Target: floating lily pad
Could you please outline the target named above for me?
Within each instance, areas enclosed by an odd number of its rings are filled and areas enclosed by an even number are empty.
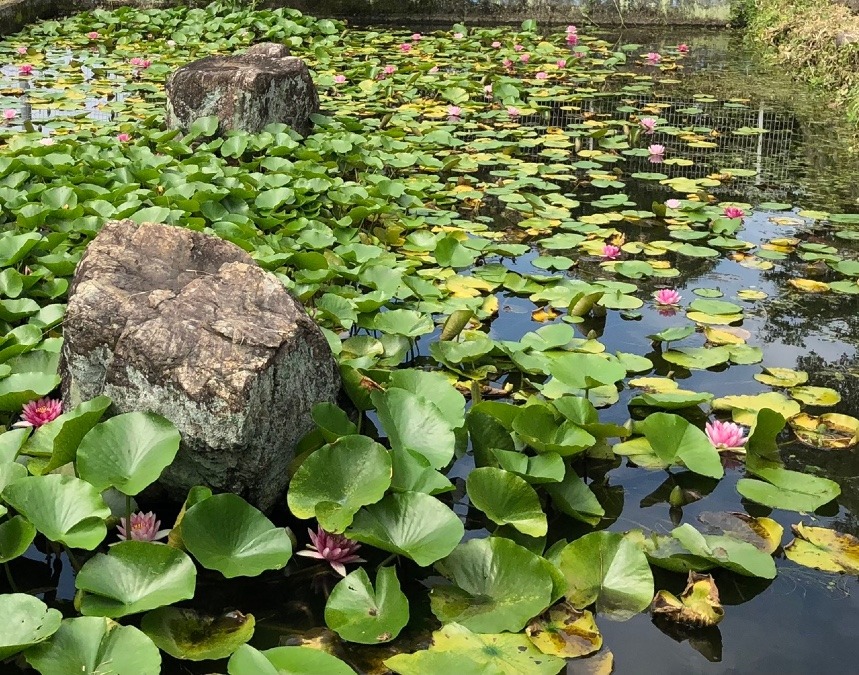
[[[364,568],[359,568],[338,582],[328,598],[325,608],[325,620],[327,625],[346,641],[364,644],[378,644],[395,639],[409,621],[409,605],[406,597],[401,590],[395,567],[382,567],[377,573],[375,590]]]
[[[784,549],[787,558],[802,565],[824,571],[852,575],[859,575],[859,539],[851,534],[841,533],[831,529],[819,527],[809,527],[801,523],[791,527],[796,538]]]
[[[541,652],[564,658],[576,658],[596,652],[601,648],[603,640],[594,620],[592,613],[587,610],[579,610],[564,601],[550,608],[530,622],[525,631],[531,641]]]
[[[0,594],[0,659],[4,660],[11,656],[48,639],[61,627],[62,615],[57,609],[49,608],[38,598],[22,593]]]
[[[230,658],[226,668],[229,675],[316,675],[355,675],[355,671],[340,659],[323,651],[311,647],[297,646],[277,647],[261,651],[246,644],[239,647]]]
[[[247,615],[234,611],[218,616],[203,615],[192,609],[172,607],[162,607],[149,612],[142,618],[141,625],[142,630],[159,648],[175,658],[194,661],[226,658],[251,639],[254,633],[255,621],[253,615]]]
[[[476,468],[469,473],[466,483],[466,487],[469,498],[474,506],[482,511],[494,522],[500,525],[508,524],[527,535],[537,538],[547,533],[547,521],[536,492],[524,479],[510,472],[491,467]]]
[[[686,588],[679,598],[665,590],[660,590],[654,598],[651,605],[651,612],[654,617],[663,618],[673,622],[694,627],[704,627],[717,625],[724,617],[724,609],[720,601],[718,590],[712,576],[690,572]]]

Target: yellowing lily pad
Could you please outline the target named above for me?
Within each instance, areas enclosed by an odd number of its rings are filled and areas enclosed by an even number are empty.
[[[698,516],[698,520],[716,533],[726,534],[751,544],[757,548],[769,554],[774,553],[781,543],[784,528],[777,522],[769,518],[763,517],[756,518],[740,512],[703,512]]]
[[[744,318],[742,314],[724,314],[716,315],[695,311],[691,311],[687,313],[687,317],[691,320],[701,324],[718,325],[726,325],[740,321]]]
[[[690,570],[686,588],[679,598],[665,590],[660,590],[653,599],[651,606],[651,612],[654,617],[662,618],[677,623],[694,627],[705,627],[717,625],[724,617],[724,609],[720,601],[718,590],[712,576],[708,574],[700,574]]]
[[[798,278],[788,280],[788,283],[797,290],[808,293],[820,293],[827,292],[831,289],[827,283],[809,279]]]
[[[743,300],[750,301],[766,299],[768,296],[768,294],[762,291],[749,289],[744,289],[737,292],[737,297]]]
[[[769,392],[755,395],[732,395],[715,399],[712,403],[714,410],[731,410],[733,421],[748,426],[753,426],[756,421],[758,411],[764,408],[772,409],[782,415],[785,419],[789,419],[800,413],[801,407],[797,402],[778,392]]]
[[[773,387],[782,388],[796,387],[808,381],[808,373],[786,368],[774,367],[763,367],[764,373],[754,375],[754,378],[758,381]]]
[[[803,386],[798,386],[789,390],[789,394],[793,398],[809,405],[822,406],[826,407],[835,405],[841,401],[841,396],[838,391],[827,387]]]
[[[737,345],[744,344],[746,340],[751,336],[750,332],[744,329],[735,327],[715,328],[707,325],[704,329],[704,334],[708,342],[717,345]]]
[[[566,658],[575,658],[597,652],[601,648],[603,640],[591,611],[577,609],[567,602],[562,602],[550,608],[530,622],[525,631],[532,643],[543,653]]]
[[[640,377],[629,380],[629,385],[633,387],[637,387],[652,393],[663,393],[679,389],[679,384],[675,381],[665,377]]]
[[[849,534],[837,532],[828,528],[814,527],[806,527],[801,523],[791,527],[796,538],[784,549],[787,558],[799,564],[816,569],[829,572],[859,575],[859,538]]]
[[[851,416],[835,413],[829,413],[818,416],[814,416],[803,413],[789,420],[789,424],[801,442],[812,447],[823,449],[844,449],[852,447],[859,442],[859,420]]]

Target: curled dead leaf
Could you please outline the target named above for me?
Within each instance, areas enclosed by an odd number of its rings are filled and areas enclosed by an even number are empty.
[[[720,601],[718,591],[712,576],[708,574],[701,574],[690,570],[686,588],[679,598],[664,590],[658,591],[651,604],[651,612],[653,616],[688,626],[700,628],[714,626],[720,622],[724,616],[724,609]]]

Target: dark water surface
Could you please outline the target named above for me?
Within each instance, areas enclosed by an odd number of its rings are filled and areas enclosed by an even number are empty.
[[[699,123],[721,130],[717,148],[693,153],[672,138],[653,137],[668,146],[669,156],[689,156],[694,166],[652,167],[645,158],[630,158],[630,170],[702,177],[727,167],[755,169],[755,176],[738,177],[713,190],[719,199],[756,203],[774,201],[795,203],[794,211],[757,211],[746,219],[741,238],[756,244],[781,236],[836,245],[843,254],[859,258],[859,250],[798,211],[859,212],[859,163],[847,151],[853,131],[818,98],[798,88],[789,75],[772,70],[744,48],[739,37],[728,33],[673,33],[655,38],[653,33],[625,34],[618,39],[647,45],[642,52],[685,41],[693,46],[684,71],[670,75],[679,82],[664,84],[641,97],[656,102],[684,103],[701,108]],[[859,623],[859,584],[856,579],[818,572],[789,562],[778,552],[778,577],[770,582],[716,572],[716,580],[727,611],[721,625],[705,631],[666,634],[645,613],[623,623],[596,617],[607,649],[615,656],[614,672],[622,675],[718,673],[798,674],[859,672],[856,660]],[[737,291],[752,288],[768,293],[767,301],[745,304],[743,327],[753,333],[749,344],[763,348],[765,364],[809,371],[809,384],[834,387],[843,397],[834,410],[859,417],[859,296],[797,294],[790,291],[787,280],[811,273],[797,260],[777,262],[771,271],[749,270],[723,258],[671,260],[681,273],[674,284],[688,302],[695,288],[719,289],[727,300],[735,300]],[[841,483],[843,493],[837,502],[807,516],[743,503],[734,486],[742,471],[732,468],[718,484],[685,472],[670,474],[626,466],[626,461],[585,467],[608,514],[601,525],[617,532],[639,527],[667,532],[682,521],[700,525],[696,517],[704,511],[745,510],[754,516],[769,515],[786,528],[800,522],[834,528],[859,536],[859,455],[856,450],[824,452],[793,444],[782,449],[790,468],[812,471]],[[323,611],[326,595],[337,579],[323,570],[291,564],[284,572],[242,583],[201,575],[195,606],[220,613],[237,608],[256,615],[255,647],[264,648],[311,638],[326,640]],[[723,395],[771,391],[753,379],[762,364],[688,373],[663,361],[645,336],[685,322],[683,315],[663,316],[646,304],[638,321],[628,321],[611,311],[605,320],[577,325],[583,336],[593,329],[609,350],[647,355],[657,367],[651,375],[674,373],[683,388]],[[424,647],[434,626],[424,591],[411,593],[413,622],[401,638],[386,647],[343,647],[340,654],[367,673],[385,672],[378,662],[394,652]],[[491,326],[492,338],[514,340],[542,325],[531,320],[532,303],[516,297],[501,297],[499,314]],[[655,182],[629,180],[624,192],[642,208],[677,195]],[[35,551],[13,565],[17,575],[48,584],[45,554]],[[706,497],[672,514],[666,501],[674,481],[701,492]],[[165,661],[165,674],[227,672],[224,663],[193,664]],[[550,519],[549,542],[581,534],[578,524],[563,516]],[[459,479],[456,508],[476,535],[483,532],[481,516],[469,508]],[[624,390],[620,402],[600,414],[622,424],[629,416],[630,390]],[[596,96],[587,108],[591,114],[615,110],[626,96]],[[406,561],[400,577],[407,585],[432,584],[432,579]],[[667,239],[667,232],[626,224],[627,239]],[[74,592],[71,572],[56,565],[53,571],[62,575],[58,600],[70,601]],[[681,592],[685,578],[656,570],[657,587]],[[536,251],[514,262],[518,272],[544,272],[530,265]],[[567,274],[596,277],[601,269],[583,264]],[[468,456],[455,465],[452,474],[462,479],[472,464]],[[551,122],[560,126],[578,121],[559,109]],[[733,134],[733,130],[761,126],[767,134]],[[658,286],[647,279],[636,282],[648,293]],[[797,223],[779,226],[772,218],[792,217]],[[427,363],[425,340],[415,363]],[[588,186],[582,196],[600,192]]]

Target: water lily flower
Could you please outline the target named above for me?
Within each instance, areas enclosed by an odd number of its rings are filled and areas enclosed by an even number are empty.
[[[417,42],[423,39],[423,37],[421,33],[413,33],[411,37],[411,39],[415,42]]]
[[[609,244],[605,244],[602,249],[602,257],[608,260],[612,260],[616,259],[620,256],[621,250],[620,248],[614,245]]]
[[[86,37],[91,40],[95,40],[99,39],[100,35],[97,31],[91,31],[86,34]]]
[[[498,41],[493,41],[490,46],[496,49],[497,49],[501,47],[502,43]]]
[[[14,109],[5,109],[3,113],[3,117],[8,121],[15,119],[18,115],[18,111]]]
[[[639,123],[645,133],[649,135],[654,133],[656,127],[657,121],[656,119],[649,117],[645,117],[640,119]]]
[[[514,46],[514,50],[518,52],[521,52],[523,49],[524,51],[524,45],[520,44],[515,44]]]
[[[578,44],[578,35],[574,33],[568,33],[566,36],[566,43],[570,46],[574,46]]]
[[[346,577],[345,564],[367,562],[355,554],[361,545],[342,535],[329,533],[319,527],[316,533],[309,529],[308,531],[311,542],[308,546],[308,550],[298,551],[297,555],[314,558],[327,561],[340,576]]]
[[[403,43],[399,45],[400,52],[407,53],[412,49],[412,44],[410,43]]]
[[[128,143],[131,139],[131,138],[130,134],[126,133],[121,133],[117,135],[117,140],[123,143]]]
[[[454,118],[458,118],[461,116],[462,110],[460,106],[452,105],[447,108],[447,112],[450,117]]]
[[[438,66],[433,66],[433,67],[429,69],[428,73],[430,74],[434,74],[438,72],[439,70]]]
[[[562,69],[566,67],[567,63],[566,59],[560,59],[556,62],[557,68]]]
[[[686,43],[682,43],[677,46],[677,51],[680,53],[684,54],[688,53],[690,48],[689,47]]]
[[[665,202],[666,207],[673,209],[678,209],[681,207],[682,203],[679,199],[670,199]]]
[[[24,46],[19,46],[16,51],[20,55],[24,55],[28,53],[28,47]]]
[[[730,206],[725,207],[723,212],[725,217],[732,219],[743,218],[746,214],[744,210],[738,207]]]
[[[121,516],[119,525],[117,525],[118,537],[121,540],[131,540],[153,542],[165,538],[169,533],[170,529],[159,530],[161,523],[153,512],[143,513],[141,512],[131,513],[131,524],[130,531],[126,524],[126,518]]]
[[[541,71],[537,73],[536,72],[535,78],[539,80],[543,80],[547,79],[548,75],[545,71]]]
[[[506,58],[502,60],[502,66],[507,69],[511,69],[513,65],[513,61],[508,58]]]
[[[660,305],[670,306],[679,304],[682,296],[676,290],[670,289],[661,289],[654,294],[656,302]]]
[[[383,69],[382,73],[380,75],[380,80],[387,76],[394,74],[396,71],[396,66],[390,65],[386,65]]]
[[[339,74],[334,76],[334,82],[337,84],[342,84],[346,82],[347,80],[346,76],[341,74]]]
[[[566,33],[569,34],[576,34],[577,32],[577,28],[575,25],[571,24],[566,27]]]
[[[507,113],[511,118],[515,118],[519,116],[521,114],[519,109],[517,107],[513,106],[508,106],[507,109]]]
[[[28,402],[23,406],[21,414],[21,420],[11,426],[18,428],[29,427],[37,428],[59,417],[62,413],[62,401],[45,397],[37,400]]]
[[[648,146],[648,151],[650,155],[664,155],[665,151],[665,146],[660,144],[652,144]]]
[[[493,96],[493,89],[492,84],[488,84],[484,86],[484,93],[487,98],[491,100],[492,100]]]
[[[141,70],[149,68],[151,65],[151,60],[146,59],[139,57],[134,57],[130,59],[131,65]]]
[[[167,46],[171,47],[171,48],[176,46],[177,42],[174,40],[171,39],[166,41]]]
[[[527,63],[530,59],[530,54],[526,52],[527,53],[522,53],[520,56],[520,61],[524,63]]]
[[[50,146],[54,145],[54,139],[49,137],[45,137],[39,140],[40,144],[44,146]]]
[[[458,32],[453,34],[453,38],[457,40],[459,40],[463,38],[464,36],[464,34],[460,32]]]
[[[648,64],[653,65],[659,64],[662,58],[660,54],[656,52],[649,52],[646,56]]]
[[[19,75],[28,76],[32,74],[33,70],[33,66],[30,64],[24,64],[19,67]]]
[[[578,52],[574,52],[574,55],[575,57],[580,59],[584,57],[585,56],[585,52],[580,51]]]
[[[730,422],[723,422],[717,420],[711,423],[706,423],[705,428],[706,435],[710,441],[717,449],[740,451],[748,439],[744,432],[744,428],[736,423]]]

